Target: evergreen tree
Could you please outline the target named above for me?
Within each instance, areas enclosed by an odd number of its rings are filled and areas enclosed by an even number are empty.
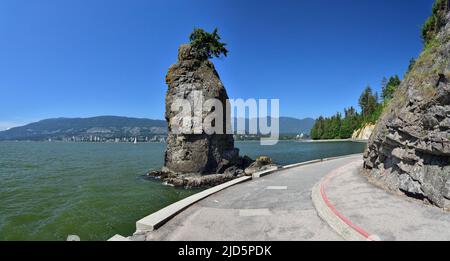
[[[394,76],[389,78],[389,81],[387,82],[386,87],[382,89],[382,97],[384,102],[386,102],[392,99],[394,93],[401,83],[401,81],[397,75]]]
[[[310,134],[312,139],[344,139],[351,138],[353,133],[361,124],[360,116],[353,107],[344,110],[344,119],[339,111],[330,118],[326,118],[321,116],[316,120],[315,124],[312,129]]]
[[[371,86],[367,86],[361,95],[359,99],[359,104],[361,108],[362,112],[362,116],[367,119],[376,109],[376,107],[378,103],[378,99],[377,94],[373,94]]]
[[[221,38],[218,34],[218,30],[216,27],[211,34],[199,28],[194,28],[194,30],[189,37],[192,48],[198,52],[198,54],[206,59],[208,58],[219,57],[222,55],[227,56],[228,52],[226,48],[226,44],[221,42],[220,43]]]

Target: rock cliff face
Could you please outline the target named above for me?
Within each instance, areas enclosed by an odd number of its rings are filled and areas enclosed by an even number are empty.
[[[165,156],[165,166],[164,171],[183,174],[190,173],[200,173],[204,174],[217,173],[223,173],[227,168],[235,164],[239,159],[239,153],[238,149],[234,148],[234,140],[232,135],[222,134],[217,134],[207,135],[206,133],[198,134],[178,134],[174,133],[174,124],[180,124],[173,121],[174,117],[178,112],[172,112],[171,107],[175,99],[185,99],[189,101],[193,109],[194,103],[193,93],[200,90],[204,102],[208,99],[213,98],[220,100],[224,108],[226,104],[228,97],[227,93],[212,63],[206,59],[199,56],[190,45],[181,45],[179,50],[177,63],[171,66],[166,77],[166,82],[168,86],[168,90],[166,96],[166,112],[165,117],[168,124],[168,129],[167,148]],[[224,132],[225,134],[226,122],[229,118],[224,109],[223,120]],[[208,112],[202,112],[202,121],[206,117]]]
[[[450,83],[450,70],[449,66],[450,52],[450,17],[447,12],[446,24],[440,31],[433,43],[424,50],[410,73],[406,76],[388,107],[378,122],[368,144],[368,148],[364,156],[364,166],[369,176],[387,189],[402,192],[409,196],[428,201],[440,207],[450,209]]]

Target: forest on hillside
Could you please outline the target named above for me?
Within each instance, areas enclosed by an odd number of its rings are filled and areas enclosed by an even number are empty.
[[[380,116],[385,106],[386,106],[401,82],[400,78],[396,75],[389,78],[383,78],[381,85],[382,92],[380,97],[378,93],[373,91],[372,86],[367,86],[363,91],[358,101],[360,107],[360,111],[357,111],[353,106],[344,109],[344,113],[338,112],[334,115],[330,117],[326,117],[320,116],[316,121],[311,131],[311,138],[315,140],[324,139],[346,139],[351,138],[354,131],[367,124],[374,124]],[[411,69],[415,61],[413,58],[410,63],[410,67]]]

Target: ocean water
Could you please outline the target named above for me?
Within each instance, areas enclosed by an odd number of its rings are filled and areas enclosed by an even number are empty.
[[[0,142],[0,240],[66,240],[67,236],[72,234],[79,235],[82,240],[105,240],[116,234],[129,235],[134,232],[137,220],[174,202],[200,191],[199,189],[190,190],[178,189],[162,185],[160,182],[143,177],[147,170],[162,167],[165,144],[157,143],[124,144],[96,143],[28,142]],[[363,152],[365,143],[341,142],[318,143],[281,142],[274,146],[260,146],[258,142],[237,142],[236,146],[241,149],[241,153],[253,157],[264,155],[272,157],[277,163],[285,165],[319,158],[337,156]]]

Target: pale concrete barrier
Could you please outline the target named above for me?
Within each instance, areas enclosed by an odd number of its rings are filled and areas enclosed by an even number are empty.
[[[278,171],[278,170],[282,168],[280,168],[276,166],[272,167],[270,167],[270,168],[264,171],[254,173],[252,176],[254,178],[260,178],[268,175]]]
[[[232,186],[252,179],[252,176],[245,176],[230,181],[203,191],[181,200],[170,205],[148,216],[147,216],[136,222],[136,233],[143,232],[153,231],[161,226],[177,214],[193,204],[209,196],[222,190]]]

